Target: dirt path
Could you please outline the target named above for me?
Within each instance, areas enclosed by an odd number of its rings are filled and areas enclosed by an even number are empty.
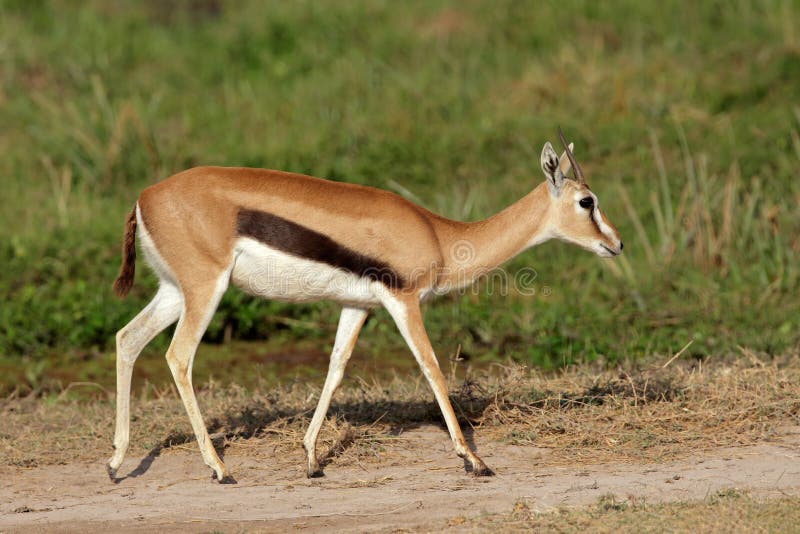
[[[377,459],[362,465],[328,465],[325,478],[309,480],[303,476],[301,451],[267,462],[249,457],[247,443],[227,449],[226,461],[239,480],[239,485],[222,486],[211,482],[195,447],[169,451],[154,459],[144,472],[113,485],[106,476],[102,464],[75,464],[28,469],[0,467],[3,485],[0,491],[0,532],[29,531],[90,531],[187,530],[194,531],[302,528],[311,531],[333,528],[347,530],[442,529],[452,518],[510,511],[519,500],[538,511],[594,503],[605,493],[657,502],[701,499],[722,489],[735,488],[757,496],[800,495],[800,427],[791,429],[781,441],[746,447],[714,450],[679,461],[647,465],[617,464],[546,467],[547,450],[488,442],[479,447],[484,459],[498,472],[496,477],[479,479],[466,475],[452,452],[445,431],[429,425],[408,432],[386,446]],[[131,472],[142,464],[142,458],[128,458],[119,473]]]

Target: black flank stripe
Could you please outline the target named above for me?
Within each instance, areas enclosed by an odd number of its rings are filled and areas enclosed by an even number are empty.
[[[327,236],[286,219],[269,213],[256,210],[240,209],[237,218],[237,235],[253,238],[267,245],[296,256],[324,263],[370,279],[378,281],[391,288],[404,288],[405,282],[401,276],[388,264],[369,256],[358,253],[338,243]]]

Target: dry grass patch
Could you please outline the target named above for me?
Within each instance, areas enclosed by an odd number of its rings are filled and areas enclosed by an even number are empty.
[[[745,445],[777,436],[783,427],[797,423],[800,410],[800,360],[795,354],[767,364],[756,359],[701,365],[675,362],[671,365],[591,373],[583,369],[568,370],[555,376],[544,375],[518,365],[499,366],[479,374],[466,373],[466,379],[451,379],[451,397],[464,429],[475,428],[478,440],[496,440],[551,449],[542,462],[548,464],[613,461],[657,461],[716,447]],[[8,398],[0,404],[0,415],[4,423],[0,439],[0,464],[20,467],[104,459],[111,450],[114,415],[113,399],[78,401],[63,395],[43,398]],[[337,393],[328,421],[323,428],[320,450],[324,463],[335,458],[338,463],[373,459],[404,440],[403,430],[422,424],[442,422],[439,411],[423,379],[398,376],[387,381],[353,381]],[[199,392],[199,399],[217,448],[248,447],[248,455],[271,457],[298,452],[322,384],[294,382],[276,389],[250,391],[237,387],[220,388],[210,383]],[[171,448],[194,448],[194,438],[180,401],[173,390],[156,391],[151,388],[133,402],[131,454],[160,453]]]
[[[785,424],[797,423],[800,406],[800,365],[796,357],[782,363],[764,364],[760,361],[724,363],[704,367],[685,365],[663,368],[659,366],[633,371],[606,372],[594,375],[577,372],[554,377],[516,375],[506,382],[502,394],[482,413],[481,422],[506,438],[520,444],[531,444],[552,449],[549,462],[624,460],[653,461],[716,447],[746,445],[775,436]]]
[[[562,509],[555,512],[537,513],[523,502],[518,502],[510,512],[472,520],[462,517],[452,519],[447,526],[462,528],[469,526],[480,531],[525,532],[586,532],[607,533],[630,532],[726,532],[749,533],[762,532],[787,533],[796,531],[796,525],[800,524],[800,498],[790,497],[768,500],[759,500],[734,490],[726,490],[699,501],[651,505],[618,499],[612,495],[603,496],[594,506],[575,509]]]

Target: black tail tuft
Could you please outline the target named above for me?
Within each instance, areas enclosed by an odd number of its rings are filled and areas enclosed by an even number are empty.
[[[114,292],[118,297],[123,298],[127,295],[133,285],[135,274],[135,265],[136,257],[135,238],[137,222],[136,217],[136,206],[134,205],[126,220],[123,239],[122,254],[122,264],[118,276],[113,285]]]

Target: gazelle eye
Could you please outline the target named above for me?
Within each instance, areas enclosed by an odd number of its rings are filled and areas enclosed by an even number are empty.
[[[587,209],[591,209],[594,205],[594,201],[592,197],[586,197],[581,199],[580,198],[579,204],[582,208]]]

